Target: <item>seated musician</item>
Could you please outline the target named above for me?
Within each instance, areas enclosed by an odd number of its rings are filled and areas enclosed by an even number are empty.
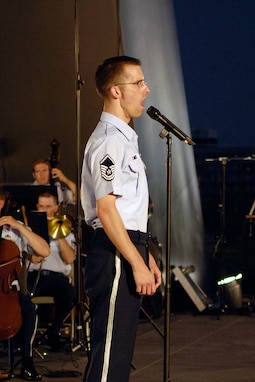
[[[20,343],[21,348],[22,360],[21,373],[20,377],[25,380],[32,381],[40,381],[42,378],[41,374],[36,371],[33,362],[32,346],[36,330],[37,319],[36,319],[35,306],[25,292],[19,292],[19,297],[22,319],[22,325],[16,336]],[[22,223],[9,216],[2,216],[0,218],[1,238],[13,241],[18,248],[21,256],[25,252],[30,255],[34,255],[38,258],[46,258],[50,252],[49,246],[45,240],[33,232]],[[4,193],[0,192],[0,210],[2,210],[5,203],[5,197]],[[2,373],[1,380],[8,379],[8,374],[7,376]]]
[[[68,233],[66,237],[56,237],[54,240],[51,236],[51,232],[49,232],[50,240],[50,255],[40,264],[32,263],[29,265],[28,280],[27,278],[29,292],[34,291],[34,296],[53,296],[55,301],[55,316],[52,324],[47,331],[48,340],[52,351],[59,351],[61,348],[59,338],[59,332],[65,317],[70,313],[74,297],[74,288],[70,281],[69,277],[75,257],[75,238],[72,232]],[[59,207],[57,203],[56,196],[47,192],[38,196],[37,211],[46,212],[48,220],[53,219],[58,210]],[[39,280],[38,277],[38,271],[39,273]]]
[[[33,169],[32,170],[32,175],[34,179],[34,184],[38,184],[45,185],[50,184],[51,177],[55,181],[54,183],[57,188],[58,195],[58,199],[59,203],[74,204],[76,201],[77,197],[76,184],[71,180],[58,168],[51,168],[50,162],[46,159],[41,158],[34,161],[32,165]]]

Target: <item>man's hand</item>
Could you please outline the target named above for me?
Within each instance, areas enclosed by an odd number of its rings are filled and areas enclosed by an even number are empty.
[[[161,283],[161,273],[159,269],[156,264],[155,260],[151,254],[149,254],[149,269],[143,261],[142,257],[141,259],[141,263],[133,268],[133,273],[136,285],[136,292],[142,295],[153,295],[156,291],[158,287]]]
[[[33,264],[37,264],[45,261],[45,258],[41,256],[35,255],[33,254],[31,257],[31,261]]]
[[[20,228],[20,223],[15,219],[11,216],[4,216],[0,218],[0,226],[5,226],[3,225],[10,226],[11,228],[18,229]]]
[[[156,289],[160,286],[162,282],[162,278],[160,269],[159,269],[153,256],[150,252],[149,254],[149,268],[151,272],[154,276]]]
[[[17,229],[21,234],[25,236],[29,243],[29,244],[37,254],[41,256],[46,257],[50,254],[50,249],[48,243],[40,236],[35,233],[29,228],[25,225],[15,219],[11,216],[4,216],[0,218],[0,226],[4,226],[11,227],[11,229]]]
[[[45,261],[45,258],[41,256],[39,256],[35,254],[30,254],[26,253],[24,257],[24,253],[23,252],[23,257],[28,261],[35,264],[41,263],[41,262]]]
[[[66,179],[66,177],[62,171],[58,168],[53,168],[51,171],[52,178],[54,179],[58,178],[59,180],[60,181],[65,183]]]

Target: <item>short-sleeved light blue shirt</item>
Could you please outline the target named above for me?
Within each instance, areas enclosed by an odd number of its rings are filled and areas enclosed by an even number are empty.
[[[29,271],[39,271],[40,269],[44,270],[48,270],[60,273],[62,273],[67,276],[70,274],[72,268],[72,264],[66,264],[63,260],[61,256],[61,252],[58,240],[55,240],[50,238],[50,255],[44,259],[45,260],[41,263],[30,263],[29,267]],[[73,233],[72,232],[70,233],[65,238],[65,239],[71,248],[76,249],[75,238]]]
[[[95,228],[102,227],[101,223],[96,213],[96,201],[106,195],[112,193],[117,196],[116,205],[118,211],[123,221],[125,228],[131,230],[147,231],[148,207],[148,187],[144,164],[142,160],[139,152],[137,135],[133,129],[122,120],[111,114],[103,112],[96,128],[90,137],[85,148],[81,180],[81,201],[87,224],[91,225]]]
[[[19,249],[21,256],[22,254],[22,252],[26,252],[30,254],[31,254],[34,252],[25,236],[22,234],[21,234],[19,230],[11,228],[10,226],[4,226],[2,232],[1,237],[4,239],[13,241],[17,246]],[[23,225],[23,223],[19,221],[19,223]],[[30,229],[29,227],[26,228]]]

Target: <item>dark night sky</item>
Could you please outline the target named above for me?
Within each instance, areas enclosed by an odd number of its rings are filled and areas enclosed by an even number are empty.
[[[223,146],[255,146],[255,39],[255,0],[174,0],[176,19],[186,92],[191,129],[213,129],[217,131],[218,137],[218,145]]]

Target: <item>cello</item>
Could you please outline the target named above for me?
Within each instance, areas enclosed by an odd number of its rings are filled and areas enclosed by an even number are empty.
[[[18,291],[12,288],[12,283],[16,279],[22,268],[20,260],[20,252],[18,246],[13,241],[2,238],[2,232],[3,228],[1,225],[0,230],[0,302],[2,307],[4,307],[4,311],[0,316],[0,340],[8,339],[14,336],[19,330],[22,324],[22,318]],[[8,198],[6,198],[4,206],[1,210],[0,216],[7,215],[1,211],[7,211],[7,207],[9,202]]]

